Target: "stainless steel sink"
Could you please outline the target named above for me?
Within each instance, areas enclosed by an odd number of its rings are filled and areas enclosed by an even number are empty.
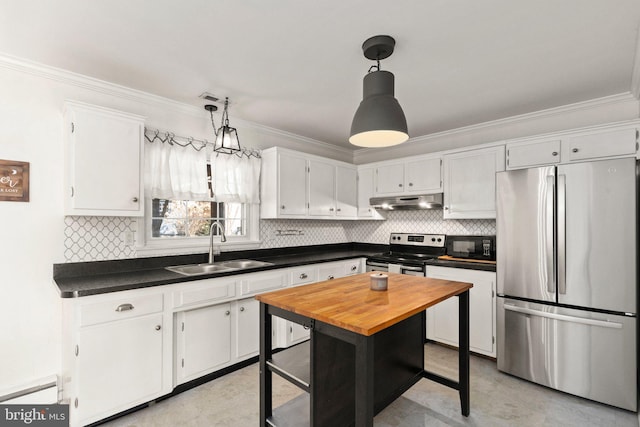
[[[260,267],[273,265],[273,263],[254,260],[244,259],[242,260],[238,260],[224,261],[219,263],[220,265],[236,269],[242,269]]]
[[[219,264],[192,264],[190,265],[184,265],[165,267],[168,270],[181,274],[189,276],[207,274],[234,270],[233,268],[224,266]]]
[[[208,263],[198,264],[182,265],[165,267],[165,269],[181,274],[189,276],[200,275],[239,270],[273,265],[272,263],[254,260],[245,259],[241,260],[235,260],[220,262],[209,264]]]

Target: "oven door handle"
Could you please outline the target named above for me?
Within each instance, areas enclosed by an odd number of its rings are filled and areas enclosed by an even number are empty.
[[[382,267],[386,268],[388,267],[388,263],[383,263],[375,261],[367,261],[366,264],[368,266],[378,267]]]
[[[401,265],[401,270],[410,271],[422,272],[423,270],[423,268],[421,267],[413,267]]]

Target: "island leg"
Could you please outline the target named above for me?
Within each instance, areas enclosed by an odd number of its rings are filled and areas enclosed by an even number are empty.
[[[469,351],[469,291],[467,290],[458,296],[459,306],[459,390],[461,405],[461,411],[463,416],[468,416],[470,412],[470,387],[469,376],[470,372],[469,361],[470,356]]]
[[[355,349],[355,427],[372,427],[374,415],[374,341],[372,336],[357,335]]]
[[[272,357],[272,322],[271,315],[268,313],[266,304],[260,302],[260,344],[259,363],[260,385],[260,426],[268,426],[266,419],[272,416],[272,372],[267,369],[266,361]]]

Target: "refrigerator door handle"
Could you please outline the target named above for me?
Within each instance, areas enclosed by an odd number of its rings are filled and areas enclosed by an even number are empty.
[[[547,290],[550,294],[555,292],[555,273],[554,238],[554,204],[555,182],[555,176],[551,175],[546,176],[547,183],[546,206],[546,222],[545,226],[546,236],[545,235],[546,243],[545,247],[547,272]]]
[[[566,175],[562,174],[558,174],[557,203],[557,241],[558,255],[557,259],[558,283],[558,294],[566,294]]]
[[[511,311],[523,314],[537,316],[557,320],[565,321],[593,326],[617,329],[622,329],[623,325],[621,323],[603,320],[590,319],[566,315],[541,311],[527,308],[504,304],[504,310]]]

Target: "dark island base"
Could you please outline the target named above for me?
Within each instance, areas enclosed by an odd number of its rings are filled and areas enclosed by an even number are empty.
[[[313,347],[311,354],[313,361],[312,394],[314,394],[314,426],[346,426],[353,425],[355,418],[355,345],[314,330]],[[373,336],[374,354],[374,410],[376,414],[387,406],[423,377],[424,346],[420,336],[424,336],[424,316],[418,314],[378,333]]]

